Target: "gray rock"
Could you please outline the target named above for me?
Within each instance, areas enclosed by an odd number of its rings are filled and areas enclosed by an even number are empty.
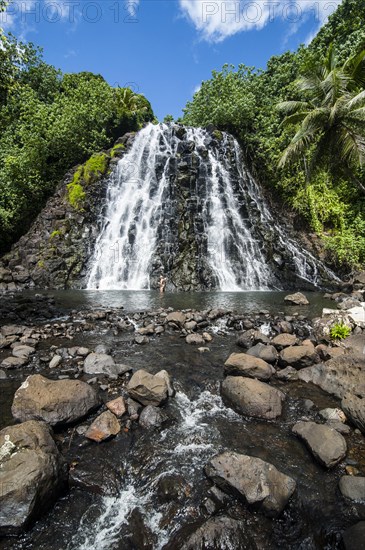
[[[339,482],[339,488],[343,496],[356,501],[365,501],[365,477],[354,476],[346,475],[342,476]]]
[[[346,422],[346,417],[342,410],[338,408],[326,408],[319,411],[320,416],[324,419],[327,420],[333,421]]]
[[[342,341],[341,344],[345,349],[347,353],[360,358],[365,359],[365,333],[356,335],[352,335]]]
[[[265,361],[257,357],[242,353],[232,353],[226,361],[225,364],[225,373],[230,375],[245,376],[262,380],[268,380],[275,373],[275,369]]]
[[[365,397],[365,360],[356,357],[348,356],[341,356],[330,360],[325,363],[321,363],[308,368],[303,369],[298,373],[299,379],[306,382],[310,382],[318,386],[325,391],[332,394],[341,399],[348,393],[358,395]]]
[[[291,381],[298,380],[298,371],[294,368],[290,366],[289,366],[284,369],[276,371],[276,377],[281,380],[287,381]]]
[[[257,380],[242,377],[228,376],[222,383],[221,391],[223,399],[226,403],[238,412],[244,415],[259,418],[270,419],[274,419],[281,415],[282,409],[282,402],[285,398],[285,394],[275,388]]]
[[[187,344],[203,346],[205,344],[205,340],[202,335],[194,333],[195,334],[190,334],[186,336],[185,340]]]
[[[5,428],[0,433],[0,533],[4,535],[12,535],[21,533],[35,519],[42,513],[48,509],[58,495],[66,480],[66,475],[63,460],[51,436],[50,431],[46,424],[34,421],[30,421],[22,424]]]
[[[49,364],[49,368],[52,369],[52,368],[56,368],[60,365],[62,361],[62,357],[59,355],[55,355],[51,360]]]
[[[181,546],[176,540],[172,540],[172,545],[167,545],[166,550],[202,550],[214,549],[225,550],[237,549],[244,550],[256,550],[257,546],[242,522],[225,516],[219,516],[210,518],[196,529],[193,533],[187,536],[180,536],[184,541]]]
[[[284,301],[297,305],[307,305],[310,303],[309,302],[305,295],[300,292],[296,292],[298,293],[291,294],[284,297]]]
[[[298,343],[298,339],[296,335],[295,334],[287,333],[282,333],[273,338],[271,342],[272,345],[279,350],[281,350],[287,347],[296,345]]]
[[[111,351],[111,348],[108,346],[104,344],[100,344],[96,346],[94,352],[98,354],[102,354],[109,355]]]
[[[346,530],[343,534],[343,539],[345,550],[363,550],[364,546],[365,534],[365,521],[361,521]]]
[[[17,347],[14,347],[12,351],[12,355],[15,357],[23,358],[28,360],[30,355],[34,353],[35,353],[35,349],[33,347],[23,344],[17,344],[19,345],[13,344]]]
[[[329,427],[334,429],[338,432],[343,435],[347,435],[351,433],[351,427],[339,421],[327,420],[326,425]]]
[[[347,393],[344,397],[341,402],[341,406],[348,417],[357,428],[365,435],[365,399],[363,393],[363,387],[359,389],[359,394]]]
[[[127,389],[130,396],[137,401],[146,406],[149,405],[153,405],[158,406],[167,400],[169,391],[168,384],[164,376],[153,375],[142,369],[140,369],[134,373],[128,384]]]
[[[313,422],[299,422],[293,426],[292,431],[304,441],[314,456],[321,464],[328,468],[332,468],[346,456],[347,447],[346,442],[342,435],[335,430],[325,425],[317,424]]]
[[[83,370],[87,374],[93,374],[91,375],[99,374],[103,374],[107,375],[114,374],[118,375],[119,373],[118,369],[113,358],[109,355],[101,353],[91,353],[85,358]]]
[[[295,491],[296,486],[296,482],[290,477],[277,470],[275,466],[258,458],[228,451],[214,457],[205,468],[206,475],[223,490],[236,496],[238,495],[246,503],[261,511],[268,516],[274,517],[281,513],[288,501]]]
[[[7,377],[7,375],[5,371],[1,369],[0,370],[0,379],[6,379]]]
[[[157,406],[149,405],[143,409],[139,417],[139,423],[142,427],[147,429],[151,428],[160,427],[167,418],[165,414]]]
[[[104,412],[95,419],[85,433],[85,437],[96,442],[101,442],[107,439],[118,434],[121,428],[119,422],[117,418],[113,413],[108,410]]]
[[[275,364],[278,358],[278,354],[275,347],[271,345],[266,345],[262,343],[257,343],[256,345],[247,350],[246,354],[259,358],[268,363],[271,364]]]
[[[305,368],[311,365],[315,362],[319,360],[318,355],[315,350],[314,346],[301,345],[299,346],[290,346],[285,348],[280,352],[279,359],[279,364],[283,367],[291,366],[299,370],[300,369]]]
[[[29,362],[27,358],[10,356],[11,357],[8,357],[2,361],[1,366],[6,369],[12,369],[21,367],[25,365]]]
[[[173,323],[177,325],[182,328],[183,327],[185,322],[186,322],[186,315],[180,311],[176,311],[169,313],[166,318],[167,323]]]
[[[70,423],[75,421],[83,417],[89,412],[97,407],[101,403],[95,391],[90,385],[78,380],[62,380],[56,381],[50,380],[40,375],[30,375],[15,393],[12,408],[12,413],[15,419],[20,421],[33,420],[42,420],[53,426]]]
[[[139,334],[135,336],[134,340],[136,344],[140,345],[144,345],[149,343],[149,339],[148,336]]]

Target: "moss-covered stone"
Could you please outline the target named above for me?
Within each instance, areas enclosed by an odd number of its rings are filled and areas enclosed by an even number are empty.
[[[110,155],[112,159],[113,158],[120,155],[121,152],[125,150],[125,145],[121,143],[116,145],[111,149]]]
[[[214,130],[213,132],[213,136],[219,141],[222,141],[223,140],[223,136],[222,132],[218,130]]]
[[[83,169],[83,179],[86,184],[88,184],[92,181],[94,181],[100,177],[106,174],[108,167],[108,155],[104,153],[99,153],[91,156],[89,160],[84,164]]]

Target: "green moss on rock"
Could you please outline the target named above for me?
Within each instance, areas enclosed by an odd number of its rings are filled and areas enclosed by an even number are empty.
[[[82,210],[86,195],[84,187],[107,173],[109,162],[109,156],[105,153],[98,153],[91,156],[87,162],[83,165],[78,167],[74,174],[72,181],[67,185],[68,195],[68,200],[71,206],[77,210]]]
[[[125,145],[123,144],[116,144],[112,149],[110,153],[111,158],[113,158],[116,156],[118,156],[121,151],[125,149]]]

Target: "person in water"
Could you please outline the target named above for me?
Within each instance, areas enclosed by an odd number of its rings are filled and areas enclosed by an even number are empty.
[[[159,282],[160,292],[163,293],[165,291],[167,280],[166,276],[165,278],[161,273]]]

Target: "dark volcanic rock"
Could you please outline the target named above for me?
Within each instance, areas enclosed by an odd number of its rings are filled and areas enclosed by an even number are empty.
[[[231,452],[226,452],[213,458],[205,468],[206,475],[223,490],[241,498],[250,505],[262,511],[269,516],[276,516],[284,509],[288,501],[295,491],[296,485],[295,481],[291,478],[278,470],[273,465],[258,458]]]
[[[342,435],[332,428],[312,422],[299,422],[293,427],[292,431],[301,438],[302,438],[315,457],[320,463],[328,468],[335,466],[339,462],[346,456],[347,447],[346,442]]]
[[[97,407],[101,403],[95,391],[90,385],[78,380],[62,380],[56,381],[50,380],[40,375],[30,375],[15,393],[12,408],[12,413],[15,418],[20,421],[31,420],[42,420],[53,426],[70,423],[75,421],[83,417],[89,412]]]
[[[63,460],[51,436],[50,430],[45,423],[31,421],[3,429],[0,434],[0,534],[18,534],[23,530],[37,517],[44,511],[46,511],[58,495],[66,480],[66,475]]]
[[[343,539],[345,550],[363,550],[364,546],[365,534],[365,521],[361,521],[346,530],[343,534]]]
[[[234,376],[228,376],[222,383],[221,391],[223,399],[226,403],[241,414],[258,418],[270,419],[274,419],[281,415],[282,409],[282,402],[285,398],[285,394],[279,390],[257,380]]]
[[[243,353],[232,353],[226,361],[225,364],[225,373],[231,375],[244,376],[261,380],[268,380],[275,372],[274,368],[262,359]]]

